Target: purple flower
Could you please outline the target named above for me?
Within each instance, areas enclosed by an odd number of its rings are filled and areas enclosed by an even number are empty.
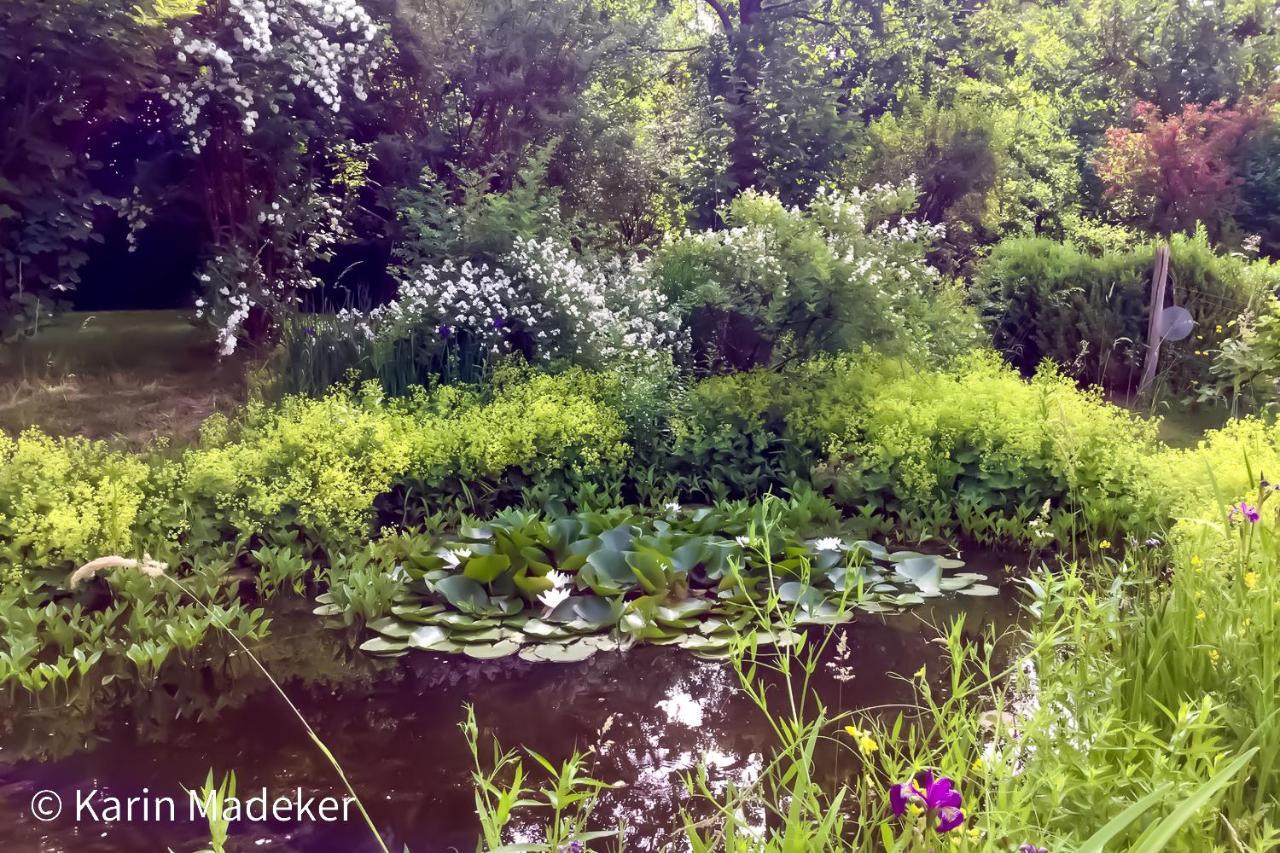
[[[506,319],[502,317],[495,317],[493,320],[493,325],[495,329],[503,329],[506,325]]]
[[[898,816],[904,815],[911,804],[925,811],[931,821],[936,819],[936,830],[943,834],[963,824],[965,820],[961,794],[955,789],[953,780],[947,777],[935,777],[932,770],[921,770],[911,782],[894,785],[890,790],[890,803],[894,814]]]
[[[314,337],[315,335],[315,331],[314,327],[310,326],[304,327],[304,332],[307,336]]]
[[[1038,846],[1030,843],[1023,843],[1018,849],[1018,853],[1049,853],[1047,848]]]
[[[438,327],[438,332],[441,337],[447,338],[452,334],[452,330],[450,326],[446,324],[443,324]]]
[[[1246,501],[1241,501],[1238,505],[1233,505],[1228,515],[1228,520],[1235,520],[1241,517],[1251,523],[1256,523],[1261,519],[1257,509]]]

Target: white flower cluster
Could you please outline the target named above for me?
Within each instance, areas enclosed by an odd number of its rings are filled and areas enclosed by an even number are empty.
[[[244,132],[252,134],[263,110],[279,112],[278,98],[287,85],[311,91],[329,110],[339,111],[347,85],[356,99],[365,100],[367,74],[378,65],[371,54],[378,30],[370,14],[355,0],[227,0],[223,12],[197,18],[190,33],[183,26],[175,26],[171,34],[178,62],[194,64],[198,71],[186,80],[171,84],[164,97],[177,111],[193,147],[198,151],[208,143],[211,129],[200,122],[212,104],[235,104]]]
[[[199,277],[207,296],[196,302],[196,317],[207,318],[214,326],[220,354],[226,356],[234,352],[253,306],[263,307],[275,323],[283,309],[291,308],[301,301],[301,292],[320,286],[321,280],[310,271],[313,261],[329,257],[330,250],[345,234],[346,213],[341,200],[322,193],[319,184],[308,182],[290,188],[301,196],[297,200],[281,197],[268,202],[259,188],[250,189],[250,198],[259,211],[255,218],[259,232],[240,245],[224,245],[222,253],[209,261]]]
[[[650,360],[656,355],[669,353],[685,344],[681,321],[652,279],[648,264],[634,257],[613,258],[604,264],[587,263],[557,240],[518,238],[505,262],[508,269],[524,280],[564,331],[557,354],[594,367]]]
[[[551,344],[560,333],[553,327],[542,304],[532,297],[524,283],[513,279],[502,269],[468,261],[459,264],[446,259],[439,264],[422,266],[412,280],[402,283],[395,300],[365,313],[346,309],[339,313],[338,320],[354,333],[370,338],[395,339],[423,333],[436,334],[443,339],[455,338],[464,332],[474,337],[484,349],[494,353],[511,350],[514,335],[526,335],[541,348]]]

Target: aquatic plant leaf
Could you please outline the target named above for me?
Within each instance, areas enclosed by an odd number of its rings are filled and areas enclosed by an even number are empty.
[[[618,595],[633,587],[636,582],[636,575],[627,564],[623,552],[612,550],[599,550],[591,553],[587,558],[586,565],[580,570],[578,575],[587,586],[600,595]]]
[[[408,643],[411,647],[423,650],[432,650],[435,645],[448,639],[449,635],[444,629],[438,626],[427,625],[429,626],[421,626],[414,630],[408,638]]]
[[[509,640],[475,645],[467,645],[462,648],[462,652],[468,656],[478,659],[493,659],[510,656],[517,653],[520,649],[520,644]]]
[[[392,640],[379,635],[366,640],[359,646],[360,650],[372,654],[383,655],[404,653],[408,647],[408,642],[404,640]]]
[[[898,575],[911,581],[921,593],[932,595],[940,594],[941,590],[940,582],[942,577],[942,569],[938,564],[936,558],[923,556],[909,558],[896,563],[894,570]]]
[[[453,575],[434,583],[435,591],[441,595],[453,606],[462,612],[475,614],[487,609],[489,602],[489,597],[480,583],[473,579],[462,575]]]
[[[491,583],[511,567],[511,561],[509,557],[503,554],[492,554],[490,555],[476,555],[467,560],[464,570],[464,576],[480,583]]]
[[[790,581],[779,585],[778,594],[780,600],[785,603],[796,604],[803,609],[810,610],[816,608],[825,602],[825,596],[821,591],[807,584],[796,581]]]
[[[858,549],[872,557],[878,559],[889,559],[889,551],[882,545],[873,541],[867,540],[859,540],[851,543],[851,549]]]
[[[999,595],[999,588],[986,584],[976,583],[971,586],[958,590],[959,594],[970,596],[987,597]]]
[[[589,595],[575,596],[569,600],[573,602],[573,609],[578,618],[594,626],[605,627],[616,624],[619,618],[621,607],[599,596]]]
[[[368,628],[381,634],[385,637],[392,639],[406,639],[414,632],[415,626],[393,617],[383,617],[368,623]]]
[[[546,662],[567,663],[582,662],[598,652],[599,648],[593,644],[581,641],[577,641],[566,644],[546,644],[536,647],[536,653],[539,659]]]
[[[529,636],[540,639],[552,639],[564,637],[567,633],[558,626],[554,626],[536,618],[531,618],[522,626],[522,631]]]

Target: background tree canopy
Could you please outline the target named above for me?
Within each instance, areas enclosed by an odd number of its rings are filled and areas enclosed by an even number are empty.
[[[806,205],[822,187],[842,189],[914,179],[919,191],[912,215],[946,230],[930,261],[964,278],[1002,237],[1071,236],[1111,225],[1163,234],[1207,225],[1212,240],[1228,249],[1256,234],[1265,253],[1275,250],[1276,123],[1270,93],[1280,56],[1274,7],[1240,0],[1211,4],[1093,0],[1046,2],[753,0],[337,0],[321,7],[285,0],[158,0],[127,11],[114,0],[9,0],[0,11],[0,121],[0,291],[9,335],[30,329],[41,314],[74,300],[83,272],[86,304],[183,304],[217,330],[224,350],[274,339],[289,311],[375,305],[394,296],[404,271],[431,258],[500,256],[521,238],[564,236],[578,253],[621,248],[646,252],[686,228],[723,227],[726,206],[745,189],[776,195],[785,205]],[[134,281],[146,267],[167,271],[147,295]]]

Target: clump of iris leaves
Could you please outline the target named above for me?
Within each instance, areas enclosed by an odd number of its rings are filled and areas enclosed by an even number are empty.
[[[374,655],[397,656],[412,650],[458,653],[485,660],[513,655],[532,661],[572,662],[635,643],[673,644],[709,658],[728,655],[734,636],[752,628],[760,645],[790,643],[794,635],[761,622],[771,598],[793,608],[796,625],[847,622],[856,611],[889,612],[949,593],[988,597],[998,592],[981,573],[961,572],[962,560],[905,550],[892,551],[875,542],[833,535],[806,536],[758,506],[667,508],[661,515],[630,508],[560,514],[528,509],[506,510],[485,523],[462,527],[453,536],[417,539],[397,568],[408,577],[389,614],[368,623],[373,635],[360,648]],[[322,594],[317,615],[340,616],[341,607]],[[560,595],[548,595],[560,581]]]

